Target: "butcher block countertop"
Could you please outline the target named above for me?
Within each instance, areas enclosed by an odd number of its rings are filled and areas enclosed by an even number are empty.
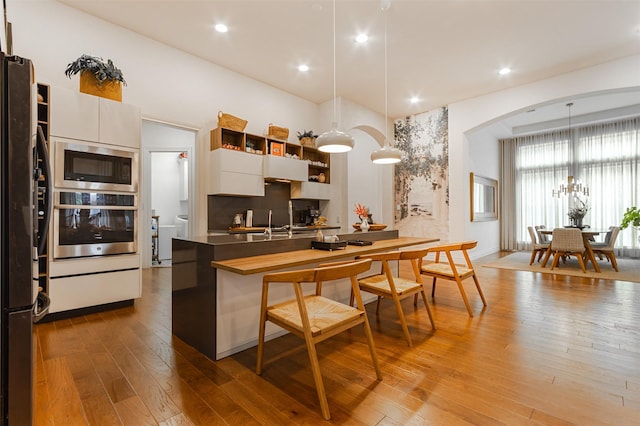
[[[372,245],[364,246],[357,246],[349,245],[345,248],[331,251],[313,249],[309,249],[239,258],[211,262],[212,267],[243,275],[247,275],[311,264],[333,261],[346,258],[353,258],[359,255],[396,249],[409,246],[433,243],[440,240],[435,238],[399,237],[397,238],[374,241]]]

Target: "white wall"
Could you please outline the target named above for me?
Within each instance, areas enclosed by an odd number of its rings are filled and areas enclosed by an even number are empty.
[[[478,249],[474,250],[474,258],[497,250],[493,237],[487,238],[484,227],[491,226],[480,222],[470,222],[469,211],[469,172],[476,172],[491,177],[498,176],[499,166],[498,152],[493,141],[489,140],[477,131],[482,127],[498,121],[503,117],[532,106],[579,96],[584,94],[610,90],[637,90],[640,86],[640,54],[622,59],[558,76],[530,84],[455,103],[449,105],[450,205],[450,240],[479,239]],[[481,163],[474,158],[477,153],[485,150],[490,153]]]
[[[499,180],[499,147],[498,140],[488,129],[481,129],[469,134],[470,143],[468,144],[464,162],[470,166],[470,171],[477,175],[497,180]],[[499,220],[470,222],[470,192],[467,201],[466,217],[468,221],[465,238],[467,240],[479,240],[479,245],[475,250],[476,257],[483,255],[492,253],[500,250],[500,231]],[[466,179],[466,184],[470,189],[470,178],[467,172]],[[450,186],[454,182],[450,180]],[[450,232],[454,231],[450,226]],[[459,181],[454,183],[458,185]]]
[[[345,179],[347,192],[347,196],[342,205],[343,209],[342,214],[348,227],[357,221],[357,217],[353,211],[355,202],[368,206],[375,222],[388,224],[389,229],[393,228],[393,192],[394,166],[373,164],[370,159],[371,153],[381,147],[371,134],[354,128],[358,126],[370,126],[384,134],[385,128],[385,119],[384,115],[373,112],[353,102],[342,99],[341,106],[342,131],[348,130],[355,140],[355,147],[346,157]],[[393,123],[389,121],[388,127],[393,133]]]
[[[246,132],[262,134],[271,123],[291,129],[290,138],[294,140],[297,129],[318,129],[317,123],[318,105],[192,56],[51,0],[7,0],[8,21],[12,22],[15,54],[33,59],[37,82],[78,90],[78,75],[69,80],[64,73],[67,65],[84,53],[111,59],[123,72],[128,85],[123,88],[123,102],[139,106],[144,117],[204,130],[196,152],[201,153],[208,149],[208,130],[217,126],[217,113],[221,110],[248,120]],[[199,178],[195,183],[198,205],[194,229],[206,231],[206,196],[200,171],[200,155],[195,155],[192,167]]]

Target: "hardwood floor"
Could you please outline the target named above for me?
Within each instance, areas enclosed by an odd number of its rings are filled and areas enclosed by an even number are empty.
[[[610,424],[621,425],[640,424],[640,283],[605,281],[485,268],[475,265],[489,306],[484,310],[475,289],[467,290],[476,317],[470,319],[455,285],[440,283],[431,306],[438,329],[432,333],[424,306],[415,308],[409,298],[403,304],[415,347],[408,348],[391,301],[383,301],[378,318],[373,305],[367,306],[384,380],[376,381],[362,330],[355,329],[318,345],[320,362],[332,416],[331,423],[373,425],[495,425],[591,425]],[[262,376],[255,375],[255,347],[214,363],[171,335],[171,268],[152,268],[143,271],[143,296],[133,307],[37,325],[36,406],[35,425],[115,425],[314,424],[323,423],[305,349],[266,365]],[[288,335],[266,343],[265,360],[301,345],[301,339]]]

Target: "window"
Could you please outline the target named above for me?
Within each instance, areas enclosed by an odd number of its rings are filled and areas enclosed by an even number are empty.
[[[567,214],[572,202],[566,197],[552,197],[552,190],[567,181],[568,176],[574,176],[589,187],[589,211],[583,222],[595,229],[606,229],[610,226],[620,224],[622,216],[627,207],[640,205],[640,117],[576,128],[569,130],[520,137],[500,142],[513,145],[514,164],[513,201],[516,249],[526,249],[529,241],[526,227],[543,224],[548,228],[564,226],[570,224]],[[639,249],[637,230],[629,229],[621,232],[616,243],[624,257],[624,250]],[[635,254],[627,251],[627,255]]]

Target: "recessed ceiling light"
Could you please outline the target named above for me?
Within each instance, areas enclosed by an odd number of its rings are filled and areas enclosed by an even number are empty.
[[[415,104],[419,102],[421,100],[416,96],[414,96],[410,98],[410,102],[411,104]]]
[[[360,44],[364,43],[368,41],[368,35],[363,33],[359,34],[358,34],[355,39],[357,43],[361,43]]]
[[[298,66],[298,70],[302,72],[307,72],[309,70],[309,66],[305,64],[302,64]]]
[[[511,73],[511,69],[507,67],[500,69],[498,72],[499,75],[506,75],[510,73]]]
[[[221,33],[225,33],[228,31],[228,27],[226,25],[222,24],[216,24],[215,26],[215,30]]]

